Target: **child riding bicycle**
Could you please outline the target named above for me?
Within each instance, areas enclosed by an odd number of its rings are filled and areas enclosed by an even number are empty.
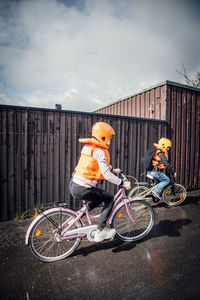
[[[79,142],[85,143],[82,149],[80,158],[72,177],[70,185],[70,191],[73,197],[80,199],[84,199],[87,203],[89,210],[91,210],[103,202],[104,202],[104,206],[102,210],[96,232],[95,231],[94,241],[97,242],[114,237],[116,231],[113,229],[109,229],[105,228],[106,222],[114,204],[114,197],[110,194],[102,189],[96,187],[99,180],[105,179],[114,184],[123,186],[127,189],[131,189],[131,185],[129,181],[124,181],[116,176],[120,173],[120,168],[113,169],[110,163],[110,156],[108,150],[111,138],[115,133],[114,129],[109,124],[102,122],[98,122],[93,125],[92,130],[92,138],[79,139]]]
[[[151,171],[147,171],[147,175],[150,175],[154,180],[155,187],[152,193],[156,198],[161,199],[161,194],[164,188],[170,183],[170,179],[171,177],[171,182],[174,183],[174,172],[172,166],[169,164],[168,159],[168,152],[171,147],[171,140],[170,140],[166,138],[161,138],[158,142],[158,144],[154,143],[154,145],[157,149],[152,159],[152,164],[153,168]],[[164,171],[165,169],[170,176],[170,178],[166,175],[165,176]]]

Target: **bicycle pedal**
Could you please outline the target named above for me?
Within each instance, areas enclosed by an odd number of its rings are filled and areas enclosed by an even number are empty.
[[[150,201],[154,198],[152,197],[145,197],[144,200],[149,202]]]
[[[160,200],[161,199],[155,198],[153,196],[153,202],[158,203]]]

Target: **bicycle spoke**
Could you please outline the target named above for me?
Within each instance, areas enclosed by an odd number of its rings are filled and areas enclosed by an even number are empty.
[[[127,206],[129,207],[129,215],[130,213],[132,219],[130,219],[126,211],[126,210],[125,206],[121,207],[116,213],[113,219],[112,225],[116,230],[116,236],[121,239],[125,241],[131,241],[140,239],[144,237],[151,229],[154,223],[155,218],[154,213],[150,205],[144,201],[134,200],[131,201],[131,206]],[[138,206],[140,206],[143,208],[138,209]]]
[[[163,192],[162,196],[164,201],[170,206],[178,205],[182,203],[185,199],[187,194],[185,189],[182,185],[178,184],[174,184],[173,186],[171,185],[166,188]]]

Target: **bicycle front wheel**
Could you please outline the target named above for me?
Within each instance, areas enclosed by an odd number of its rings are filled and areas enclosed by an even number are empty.
[[[74,252],[81,242],[81,238],[76,238],[67,240],[63,240],[59,239],[60,234],[62,230],[72,222],[76,217],[76,215],[66,211],[62,211],[59,207],[58,210],[53,212],[48,213],[39,219],[37,223],[33,227],[30,234],[29,239],[29,246],[33,254],[40,260],[46,262],[51,262],[63,259],[67,257]],[[79,228],[83,226],[79,220],[69,229]]]
[[[131,190],[128,195],[128,198],[141,197],[145,197],[149,190],[146,186],[138,186],[132,189]]]
[[[187,195],[187,193],[185,189],[182,185],[174,183],[176,184],[172,185],[169,185],[163,192],[162,197],[165,202],[170,206],[175,206],[181,204],[185,199]]]
[[[113,218],[112,225],[110,226],[116,230],[116,237],[121,240],[129,242],[134,241],[140,240],[148,234],[152,228],[155,222],[155,215],[153,210],[150,204],[143,200],[131,200],[128,204],[128,208],[126,210],[125,204],[117,210]],[[138,210],[138,206],[142,207]]]
[[[131,199],[132,199],[136,197],[140,197],[144,199],[145,201],[149,202],[151,199],[151,197],[147,197],[146,199],[146,196],[149,190],[146,186],[138,186],[132,189],[131,190],[128,195],[128,198]],[[136,207],[136,204],[134,204],[134,208],[137,209],[141,209],[142,207],[141,203],[140,205],[139,203]]]

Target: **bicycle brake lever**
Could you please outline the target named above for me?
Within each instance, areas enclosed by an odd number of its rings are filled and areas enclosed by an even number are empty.
[[[121,172],[118,174],[120,174],[123,180],[124,181],[128,181],[128,180],[125,175]]]

